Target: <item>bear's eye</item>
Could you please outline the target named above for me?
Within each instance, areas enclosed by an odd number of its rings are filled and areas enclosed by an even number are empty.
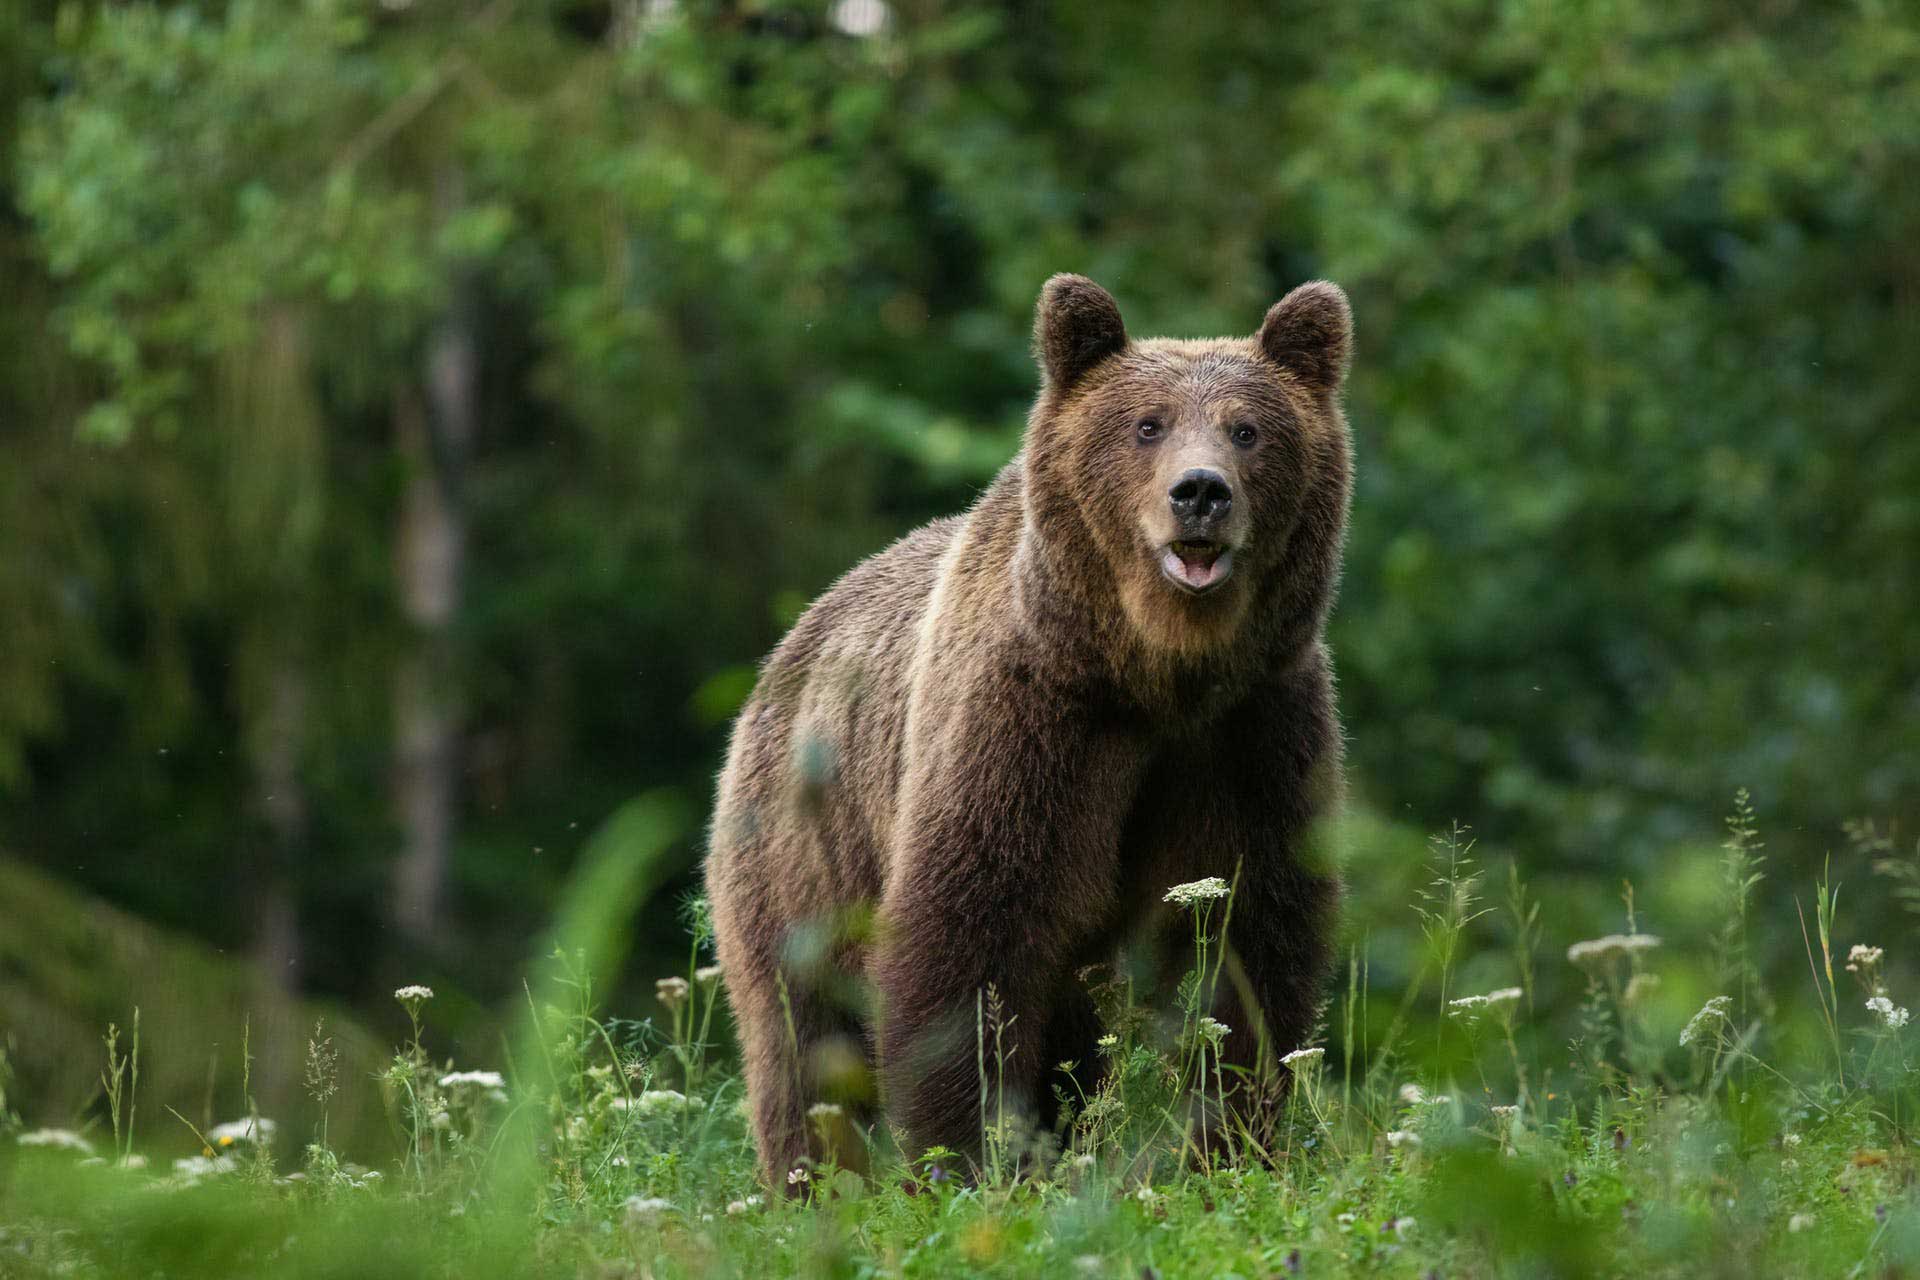
[[[1251,446],[1257,439],[1257,432],[1254,426],[1242,423],[1232,428],[1231,437],[1236,445]]]
[[[1143,441],[1153,441],[1159,439],[1164,431],[1164,425],[1156,418],[1147,418],[1140,422],[1137,429],[1138,437]]]

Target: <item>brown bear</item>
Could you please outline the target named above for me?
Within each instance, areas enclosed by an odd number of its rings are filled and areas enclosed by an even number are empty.
[[[1331,864],[1309,853],[1311,827],[1340,803],[1342,742],[1323,627],[1336,592],[1350,487],[1350,441],[1340,402],[1352,342],[1349,303],[1336,285],[1308,282],[1273,306],[1253,339],[1130,340],[1111,295],[1083,276],[1057,275],[1043,287],[1034,342],[1043,377],[1021,450],[965,515],[933,522],[854,568],[808,610],[769,659],[737,722],[720,784],[706,873],[764,1173],[776,1187],[822,1143],[815,1102],[857,1102],[862,1064],[874,1069],[885,1114],[911,1156],[935,1144],[978,1154],[982,1137],[975,1023],[982,990],[998,995],[1006,1061],[988,1066],[1011,1108],[1044,1117],[1055,1064],[1093,1062],[1100,1029],[1079,972],[1145,932],[1178,928],[1160,902],[1171,884],[1239,875],[1227,934],[1239,981],[1221,984],[1229,1063],[1297,1048],[1310,1032],[1329,962],[1339,884]]]

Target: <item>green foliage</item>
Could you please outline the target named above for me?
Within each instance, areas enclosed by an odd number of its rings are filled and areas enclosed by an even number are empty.
[[[1746,1019],[1758,980],[1748,942],[1749,906],[1754,890],[1764,881],[1762,847],[1748,790],[1741,788],[1735,795],[1734,812],[1726,819],[1728,835],[1722,846],[1724,853],[1722,872],[1726,920],[1716,945],[1722,987],[1739,992],[1740,1017]]]

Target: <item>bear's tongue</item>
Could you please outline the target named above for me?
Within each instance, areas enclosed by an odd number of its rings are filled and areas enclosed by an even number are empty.
[[[1229,557],[1224,547],[1217,543],[1176,541],[1167,548],[1163,562],[1170,574],[1194,589],[1202,589],[1212,585],[1225,575],[1229,562]]]

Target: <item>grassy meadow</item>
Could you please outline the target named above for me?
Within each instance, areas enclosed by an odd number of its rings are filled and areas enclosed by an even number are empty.
[[[836,1107],[816,1108],[815,1122],[865,1148],[852,1159],[799,1171],[781,1188],[759,1186],[735,1063],[724,1054],[725,976],[709,963],[702,903],[686,902],[686,970],[659,977],[650,1008],[605,1008],[595,978],[621,957],[620,888],[646,881],[645,859],[601,860],[576,888],[550,955],[533,969],[515,1031],[486,1060],[452,1061],[436,1050],[435,993],[417,984],[393,993],[403,1038],[372,1078],[388,1122],[383,1156],[350,1159],[332,1144],[328,1114],[346,1081],[339,1047],[322,1022],[297,1047],[311,1123],[299,1132],[250,1106],[210,1127],[146,1103],[141,1075],[154,1073],[151,1022],[107,1028],[81,1132],[0,1107],[0,1274],[29,1276],[488,1275],[679,1276],[1900,1275],[1920,1265],[1910,1130],[1918,1098],[1897,939],[1856,939],[1842,888],[1895,896],[1914,888],[1916,865],[1873,828],[1857,827],[1817,884],[1776,883],[1742,795],[1717,854],[1714,908],[1683,930],[1651,931],[1664,908],[1624,887],[1617,930],[1594,938],[1548,937],[1540,899],[1515,871],[1483,867],[1459,828],[1430,841],[1410,913],[1422,953],[1401,990],[1377,985],[1364,919],[1349,920],[1350,951],[1315,1045],[1277,1047],[1291,1086],[1274,1125],[1205,1139],[1206,1107],[1240,1070],[1209,1053],[1221,1030],[1206,1014],[1232,887],[1217,881],[1168,889],[1194,923],[1194,964],[1170,1009],[1108,1001],[1102,1085],[1070,1100],[1057,1133],[1026,1132],[997,1104],[995,1063],[1019,1035],[982,992],[977,1047],[986,1126],[978,1164],[939,1150],[907,1163],[882,1131],[857,1135]],[[1752,962],[1755,935],[1804,932],[1802,972],[1774,987]],[[1534,1014],[1536,991],[1571,982],[1582,992],[1571,1020]],[[236,1046],[241,1099],[261,1046],[247,1027]]]

